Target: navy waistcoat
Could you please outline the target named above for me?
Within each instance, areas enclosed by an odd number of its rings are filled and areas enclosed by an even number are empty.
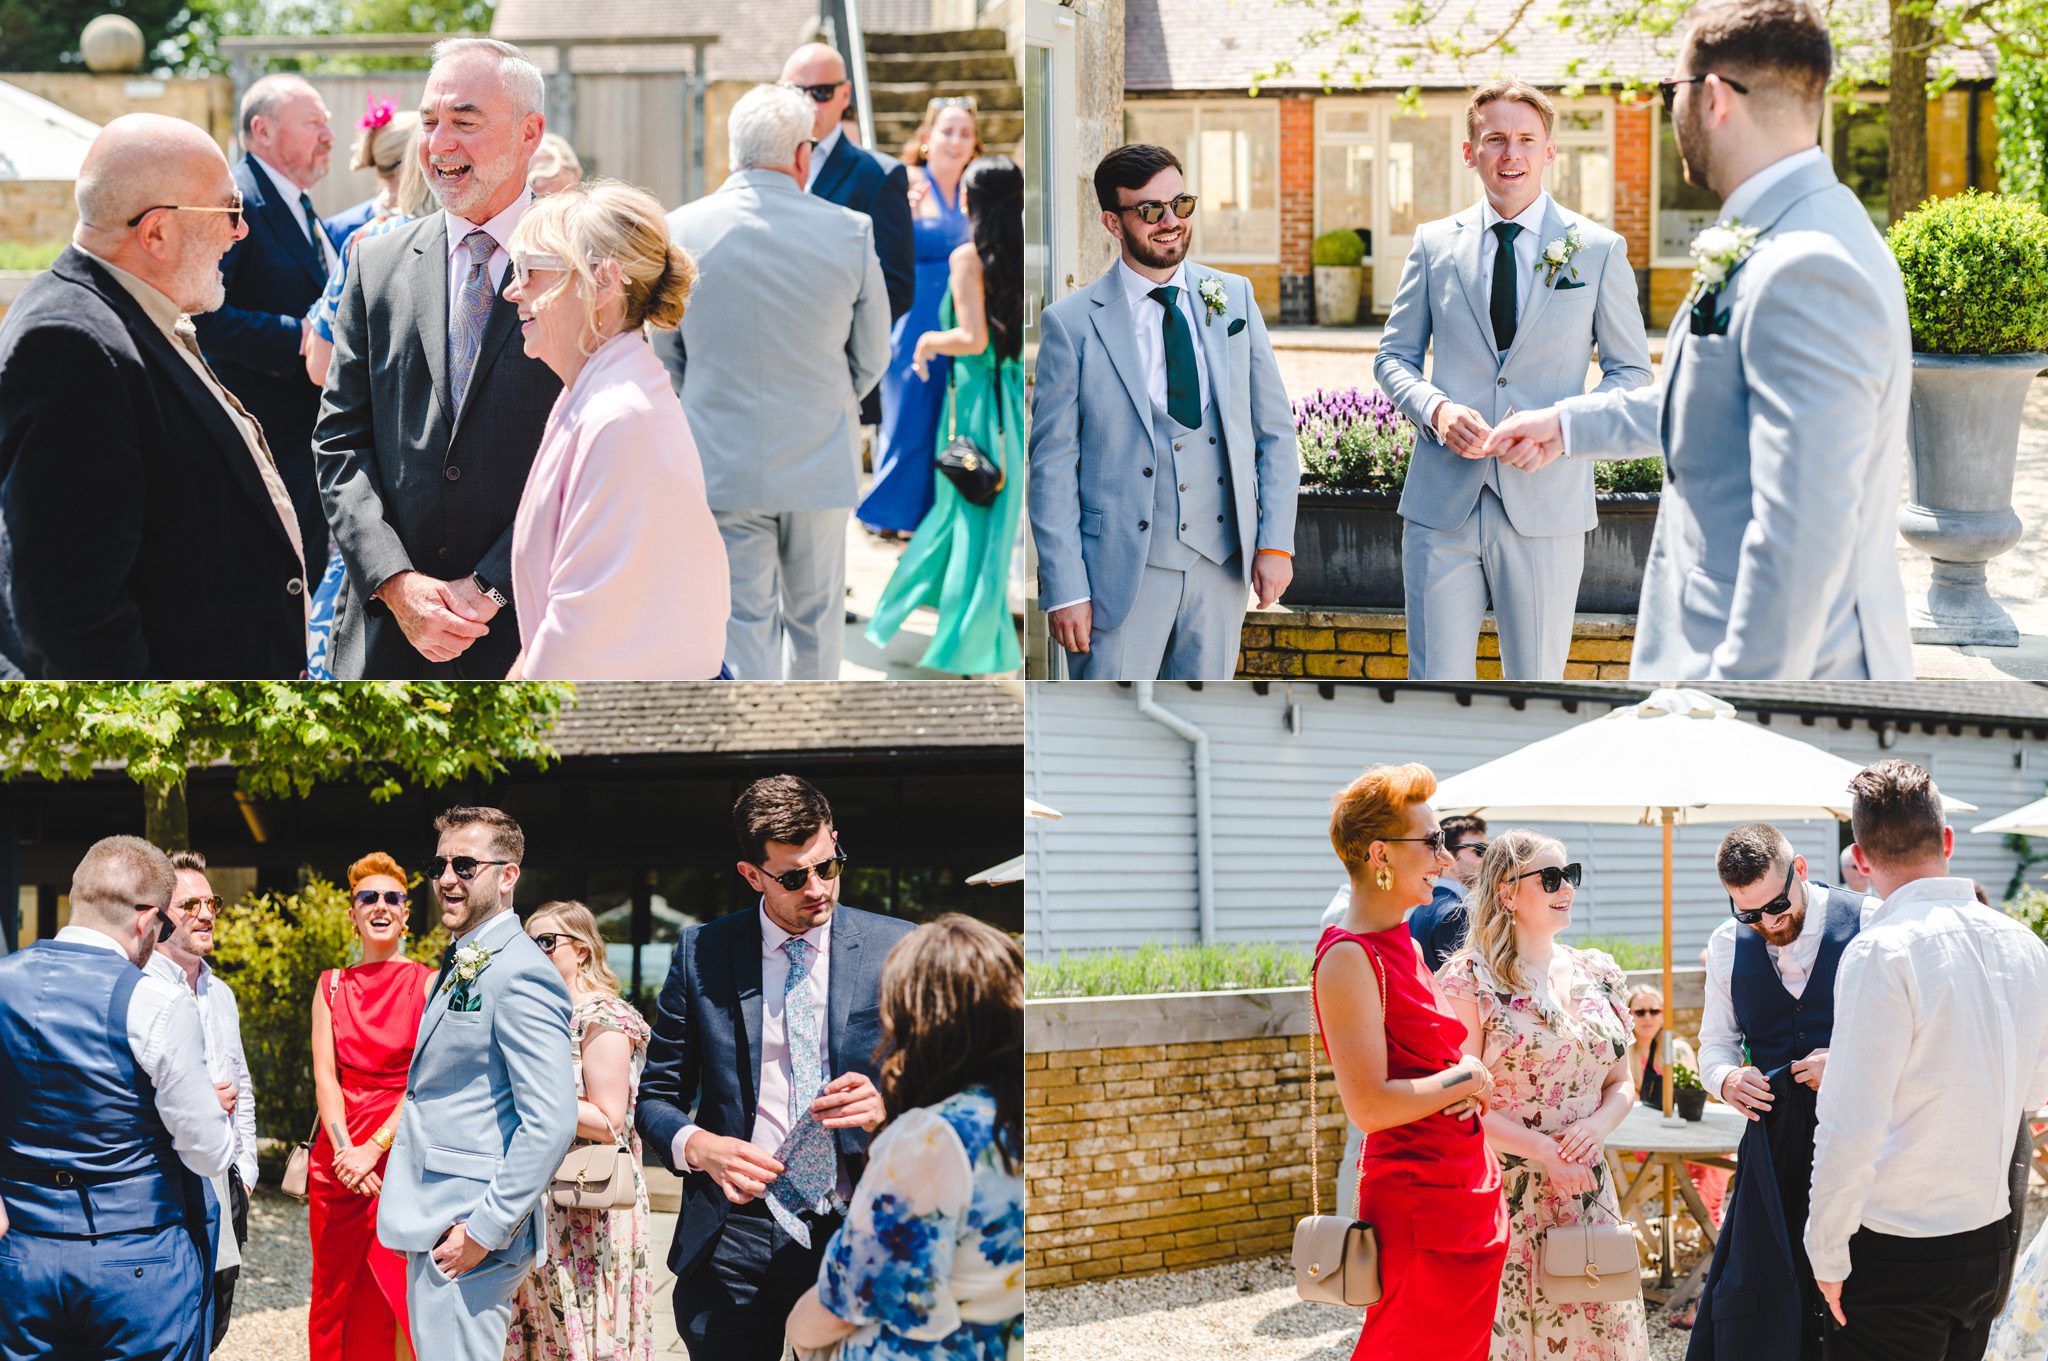
[[[1830,1044],[1834,1014],[1833,994],[1837,965],[1843,950],[1860,929],[1860,901],[1855,895],[1816,883],[1823,890],[1824,936],[1803,994],[1796,999],[1787,992],[1771,960],[1764,940],[1754,929],[1739,927],[1730,983],[1733,1009],[1755,1068],[1767,1072]]]

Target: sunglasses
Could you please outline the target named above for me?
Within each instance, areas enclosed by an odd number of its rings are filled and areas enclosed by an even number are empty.
[[[177,923],[169,917],[167,910],[154,904],[134,904],[134,908],[138,913],[155,912],[159,914],[158,929],[156,940],[160,944],[168,941],[177,930]]]
[[[1632,1008],[1631,1013],[1635,1018],[1660,1017],[1663,1013],[1661,1008]]]
[[[174,904],[180,911],[189,913],[205,907],[217,915],[225,905],[225,898],[216,896],[197,896],[186,899]]]
[[[1693,77],[1683,78],[1665,78],[1656,82],[1660,91],[1665,112],[1669,114],[1673,109],[1676,91],[1680,87],[1704,82],[1710,76],[1718,73],[1704,73]],[[1724,76],[1719,76],[1722,83],[1738,93],[1748,94],[1747,87]]]
[[[567,933],[551,933],[538,934],[532,938],[537,946],[547,955],[551,956],[560,944],[580,939]]]
[[[1470,852],[1476,855],[1483,856],[1489,847],[1489,843],[1484,841],[1467,841],[1453,849],[1453,855],[1462,854],[1466,852]]]
[[[231,230],[240,227],[244,210],[243,201],[239,195],[231,206],[158,205],[145,209],[127,221],[127,226],[132,229],[151,213],[159,211],[213,213],[229,214]]]
[[[1730,894],[1729,899],[1731,913],[1736,921],[1744,925],[1755,925],[1765,916],[1778,916],[1790,911],[1792,906],[1791,896],[1795,867],[1788,866],[1784,888],[1780,895],[1756,909],[1744,910],[1736,908]]]
[[[835,854],[832,858],[815,864],[780,873],[769,871],[763,866],[758,866],[766,876],[781,886],[785,891],[796,892],[805,887],[811,874],[815,873],[821,882],[829,883],[837,879],[843,871],[849,858],[835,845]]]
[[[404,892],[396,890],[377,891],[373,890],[360,890],[354,894],[354,903],[360,907],[373,906],[380,902],[394,908],[404,908],[409,900]]]
[[[1566,881],[1575,887],[1581,885],[1582,867],[1577,861],[1563,866],[1548,866],[1509,877],[1507,882],[1513,882],[1537,876],[1545,893],[1556,893]]]
[[[956,108],[965,109],[972,112],[978,110],[978,101],[973,95],[963,96],[932,98],[928,103],[928,110],[937,111]]]
[[[1142,222],[1148,225],[1155,225],[1162,221],[1170,205],[1175,218],[1184,220],[1192,216],[1197,202],[1197,196],[1185,193],[1172,199],[1170,203],[1152,200],[1121,206],[1118,211],[1137,214]]]
[[[1441,853],[1444,842],[1444,834],[1440,829],[1424,837],[1412,838],[1377,838],[1377,840],[1392,843],[1418,843],[1427,845],[1433,854]]]
[[[435,856],[427,862],[427,875],[430,880],[439,880],[447,869],[452,868],[457,878],[466,882],[472,880],[481,868],[488,866],[500,866],[516,863],[505,860],[485,860],[463,855],[451,857]]]
[[[806,85],[787,83],[783,87],[799,91],[808,96],[814,103],[823,104],[829,102],[840,88],[849,82],[843,79],[835,82]]]

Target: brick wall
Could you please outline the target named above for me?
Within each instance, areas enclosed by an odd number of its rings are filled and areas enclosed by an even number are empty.
[[[1654,187],[1651,182],[1652,116],[1648,101],[1629,104],[1617,101],[1613,114],[1614,156],[1614,229],[1625,238],[1628,260],[1639,269],[1651,259],[1650,208]]]
[[[1408,672],[1405,618],[1399,612],[1270,611],[1246,615],[1238,673],[1239,678],[1298,677],[1313,679],[1403,679]],[[1635,623],[1632,617],[1582,615],[1576,619],[1565,679],[1627,679]],[[1501,679],[1498,637],[1490,616],[1483,622],[1476,662],[1478,679]]]
[[[1280,146],[1280,260],[1282,321],[1304,325],[1314,320],[1311,280],[1315,182],[1314,97],[1306,93],[1282,95],[1279,100]]]

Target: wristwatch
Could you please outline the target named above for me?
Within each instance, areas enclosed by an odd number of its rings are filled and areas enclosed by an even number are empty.
[[[479,574],[473,572],[470,579],[472,584],[479,592],[502,609],[510,604],[506,596],[491,585]]]

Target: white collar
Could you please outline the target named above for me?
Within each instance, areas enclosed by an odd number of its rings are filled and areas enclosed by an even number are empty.
[[[300,211],[300,197],[307,192],[286,176],[283,172],[251,151],[248,158],[264,171],[279,195],[296,217],[303,221],[303,215]]]
[[[1482,215],[1481,220],[1482,230],[1491,233],[1493,226],[1500,221],[1512,221],[1523,229],[1524,233],[1532,237],[1539,235],[1550,203],[1550,197],[1547,191],[1542,191],[1523,211],[1511,219],[1503,218],[1493,207],[1489,199],[1482,197],[1481,204]]]
[[[1753,208],[1771,188],[1794,173],[1813,164],[1825,164],[1825,157],[1819,147],[1814,146],[1784,157],[1754,173],[1734,190],[1725,201],[1721,214],[1721,221],[1736,221]]]
[[[212,972],[205,959],[200,961],[200,969],[196,985],[182,965],[158,948],[152,952],[146,971],[153,972],[178,985],[182,990],[191,992],[196,995],[205,992]]]
[[[1966,878],[1938,876],[1914,880],[1901,887],[1884,900],[1878,911],[1870,920],[1871,925],[1898,919],[1917,907],[1925,905],[1977,906],[1973,883]]]
[[[1150,301],[1150,294],[1156,288],[1164,286],[1175,286],[1182,290],[1180,297],[1184,297],[1187,290],[1187,263],[1184,259],[1170,278],[1163,283],[1156,283],[1131,267],[1128,261],[1119,256],[1118,265],[1120,277],[1127,299],[1134,305],[1142,301]]]
[[[507,249],[511,234],[534,199],[530,191],[523,191],[504,209],[484,223],[475,223],[442,210],[447,221],[447,241],[448,255],[451,260],[463,249],[463,242],[478,226],[492,237],[498,249]]]
[[[810,173],[806,182],[806,188],[814,185],[821,174],[825,164],[843,137],[844,129],[842,124],[835,124],[831,132],[817,141],[817,145],[812,149]]]
[[[463,935],[456,937],[454,943],[458,946],[471,943],[482,944],[482,936],[493,929],[500,922],[510,920],[516,928],[518,921],[517,913],[511,906],[507,905]]]
[[[761,930],[763,959],[769,958],[781,953],[786,942],[794,937],[771,919],[766,912],[764,903],[756,906]],[[801,934],[816,954],[823,955],[829,948],[829,936],[832,922],[831,918]]]
[[[127,958],[127,952],[112,936],[94,928],[76,925],[67,925],[60,929],[54,939],[62,943],[85,945],[102,948]]]

